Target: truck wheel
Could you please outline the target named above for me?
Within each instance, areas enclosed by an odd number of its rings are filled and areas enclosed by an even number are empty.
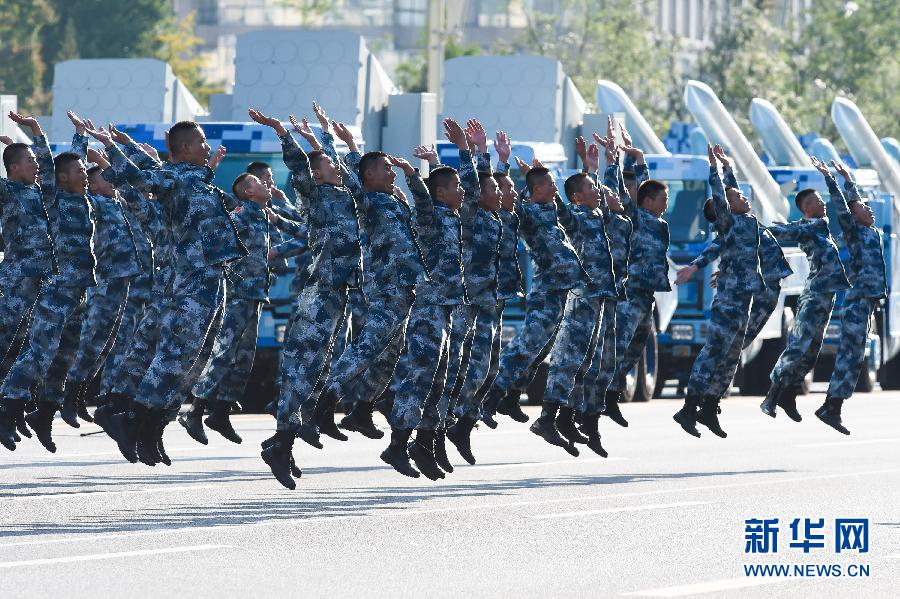
[[[883,363],[880,372],[879,381],[883,390],[895,390],[900,389],[900,354]]]
[[[645,350],[636,368],[636,386],[634,395],[631,401],[640,402],[650,401],[654,397],[656,390],[658,374],[658,353],[655,321],[652,325]]]

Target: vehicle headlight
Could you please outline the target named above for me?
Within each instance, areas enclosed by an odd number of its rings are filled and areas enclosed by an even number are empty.
[[[278,324],[275,328],[275,339],[277,343],[284,343],[286,328],[286,324]]]
[[[838,324],[829,324],[826,329],[825,338],[830,339],[838,339],[840,336],[841,326]]]
[[[669,330],[671,338],[676,341],[689,341],[693,339],[694,335],[694,329],[693,325],[687,324],[672,324]]]

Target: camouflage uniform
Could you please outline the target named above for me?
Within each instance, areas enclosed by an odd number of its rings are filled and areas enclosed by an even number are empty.
[[[716,294],[711,307],[710,320],[706,342],[695,360],[687,386],[687,394],[691,397],[711,396],[720,399],[711,390],[716,381],[731,381],[737,368],[748,322],[751,302],[755,294],[764,288],[758,253],[760,240],[758,220],[751,213],[732,214],[725,193],[725,186],[720,178],[716,167],[711,165],[709,179],[716,218],[715,227],[719,234],[723,257],[716,289]],[[730,168],[724,167],[726,180],[734,180]]]
[[[580,380],[576,379],[576,386],[573,390],[573,397],[578,398],[580,393],[584,396],[579,410],[589,416],[599,416],[605,408],[605,394],[615,372],[616,364],[616,314],[619,302],[627,300],[626,285],[633,227],[631,220],[623,213],[607,211],[605,225],[612,259],[615,282],[616,297],[604,300],[603,317],[598,323],[598,342],[589,367]],[[617,189],[623,205],[628,198],[621,169],[614,163],[607,167],[604,178],[604,184],[611,189]]]
[[[798,309],[795,323],[789,335],[786,347],[779,358],[771,375],[772,384],[779,383],[786,387],[799,384],[815,364],[832,311],[836,292],[850,287],[841,262],[838,249],[829,231],[827,218],[814,218],[783,224],[770,225],[769,230],[779,241],[796,241],[807,256],[810,264],[810,270],[805,287],[798,300]]]
[[[462,223],[460,214],[432,198],[420,176],[407,178],[416,206],[415,223],[417,232],[422,241],[427,278],[421,277],[415,289],[415,297],[406,330],[406,348],[400,359],[405,375],[397,386],[389,423],[394,430],[409,430],[420,426],[426,430],[434,430],[440,426],[446,414],[446,406],[439,406],[446,380],[447,368],[443,361],[449,362],[449,344],[451,317],[455,307],[462,305],[468,298],[463,272],[462,227],[468,228],[466,235],[470,235],[474,222]],[[467,151],[461,151],[459,173],[465,189],[468,214],[477,209],[479,195],[477,175],[472,155]]]
[[[835,365],[826,396],[844,400],[850,397],[855,389],[862,368],[865,362],[865,351],[868,340],[868,332],[872,314],[879,302],[887,296],[885,266],[881,232],[874,226],[867,227],[857,223],[851,213],[844,195],[833,177],[829,175],[826,180],[838,214],[838,218],[849,252],[849,260],[846,264],[846,270],[853,287],[845,293],[841,314],[841,334]],[[860,195],[852,180],[844,183],[851,201],[860,201]]]
[[[259,320],[262,303],[268,301],[269,277],[268,252],[270,245],[270,226],[264,209],[253,201],[239,201],[241,206],[230,214],[248,254],[232,264],[228,268],[229,291],[222,324],[214,343],[209,360],[193,388],[193,394],[198,398],[210,401],[233,403],[241,399],[250,376],[255,355]]]
[[[601,208],[591,209],[584,206],[568,205],[557,194],[555,201],[560,222],[571,240],[591,282],[579,284],[569,295],[561,325],[552,351],[544,402],[574,409],[580,408],[583,402],[583,380],[601,341],[599,335],[602,325],[604,300],[614,298],[616,294],[612,257],[605,228],[605,219]]]
[[[308,279],[304,281],[293,309],[282,352],[280,397],[278,407],[278,430],[294,430],[301,424],[301,414],[305,421],[310,418],[317,401],[316,384],[328,374],[332,349],[344,321],[348,295],[347,286],[360,268],[361,259],[356,195],[359,191],[358,184],[342,161],[333,152],[333,138],[327,133],[323,141],[326,151],[340,168],[344,185],[315,184],[307,155],[288,132],[282,138],[283,159],[291,171],[291,183],[307,214],[309,250],[304,253],[309,256]],[[348,156],[348,161],[357,162],[359,157],[355,154]],[[302,231],[298,229],[294,235],[302,240]]]
[[[177,162],[155,170],[141,170],[113,144],[109,149],[112,167],[117,176],[154,194],[163,206],[164,222],[172,230],[173,240],[172,260],[174,269],[170,311],[164,314],[155,354],[138,388],[136,400],[148,408],[159,410],[175,408],[194,383],[193,371],[200,374],[196,364],[208,335],[215,330],[226,299],[223,265],[247,254],[227,210],[225,193],[210,183],[214,174],[209,167]]]
[[[56,243],[59,274],[49,278],[33,308],[31,327],[21,353],[7,375],[0,393],[3,397],[24,401],[31,397],[31,387],[44,378],[56,356],[67,321],[78,306],[84,302],[86,288],[96,286],[95,269],[97,263],[93,252],[94,230],[94,215],[88,195],[58,191],[47,209],[53,237]],[[73,149],[86,143],[86,137],[76,134],[73,140]],[[63,398],[59,396],[46,398],[50,402],[61,404]],[[74,352],[78,347],[62,348],[63,355]],[[74,337],[77,344],[77,335],[66,335],[67,341]]]
[[[38,163],[38,184],[26,185],[0,178],[0,234],[3,240],[5,256],[0,265],[0,356],[7,365],[13,360],[18,352],[13,346],[15,338],[21,339],[27,332],[29,315],[48,278],[58,272],[58,267],[53,228],[50,222],[48,208],[55,204],[55,172],[52,156],[45,137],[36,138],[33,147]],[[5,366],[0,373],[1,380],[7,372]]]
[[[669,231],[667,222],[638,206],[627,196],[622,198],[626,216],[632,221],[633,227],[631,250],[628,266],[628,279],[626,284],[628,299],[618,302],[616,317],[616,348],[617,364],[615,373],[609,387],[609,391],[620,392],[624,391],[626,375],[634,368],[644,351],[653,324],[654,292],[671,290],[668,277],[668,259]],[[635,175],[638,185],[648,178],[647,165],[634,165]]]

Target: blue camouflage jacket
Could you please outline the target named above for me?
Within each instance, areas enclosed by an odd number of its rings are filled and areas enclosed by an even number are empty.
[[[584,206],[567,204],[557,193],[555,201],[560,222],[572,243],[589,278],[589,282],[584,282],[572,291],[582,297],[616,298],[615,280],[609,244],[605,229],[605,219],[601,208],[591,209]]]
[[[847,274],[853,286],[847,293],[846,298],[864,298],[879,299],[887,297],[887,290],[882,235],[875,226],[865,226],[857,223],[851,213],[846,199],[833,176],[829,175],[826,179],[827,184],[837,211],[837,218],[849,251],[849,260],[845,265]],[[845,187],[852,201],[861,201],[856,185],[852,180],[845,182]]]
[[[767,228],[780,242],[797,242],[808,258],[810,270],[806,283],[806,288],[813,292],[826,293],[833,293],[850,287],[841,262],[838,249],[830,233],[827,218],[813,218],[782,224],[773,224]]]
[[[32,148],[38,161],[38,184],[28,185],[0,178],[0,231],[5,245],[4,258],[0,265],[0,273],[7,282],[22,277],[40,277],[58,273],[57,250],[55,246],[54,229],[50,219],[49,209],[55,202],[56,192],[54,163],[45,136],[35,138]]]
[[[47,209],[53,226],[54,236],[57,246],[59,266],[59,280],[70,286],[85,287],[97,285],[96,273],[97,261],[94,248],[95,240],[95,212],[87,193],[71,193],[57,190],[55,202]],[[87,149],[87,140],[85,136],[76,134],[73,138],[72,151],[85,158]]]
[[[612,258],[617,300],[627,300],[626,284],[628,277],[628,267],[630,259],[633,224],[630,218],[624,212],[615,212],[606,210],[606,230]],[[621,202],[624,207],[628,194],[621,169],[616,162],[607,166],[604,176],[604,184],[612,190],[617,191]]]
[[[248,300],[268,301],[269,279],[269,270],[268,253],[270,245],[270,226],[264,209],[256,203],[235,198],[240,207],[230,213],[238,233],[249,254],[229,265],[228,270],[229,285],[228,290],[229,296]]]
[[[502,226],[502,231],[498,255],[498,300],[507,300],[524,296],[524,281],[521,271],[518,252],[519,246],[519,219],[517,214],[501,208],[497,213]],[[510,168],[510,164],[501,161],[498,165],[498,171],[508,175]]]
[[[132,225],[118,197],[107,197],[97,194],[89,195],[95,212],[96,233],[95,238],[95,247],[97,259],[97,280],[106,280],[125,277],[134,277],[144,272],[139,258],[135,235]]]
[[[218,266],[247,255],[247,250],[242,244],[226,207],[226,193],[211,183],[214,173],[209,167],[183,163],[168,164],[152,170],[142,170],[129,160],[117,146],[113,145],[108,148],[112,168],[118,177],[124,178],[128,183],[153,193],[157,200],[163,204],[163,220],[172,230],[172,260],[175,273],[183,275],[212,266]]]
[[[479,207],[481,189],[477,172],[469,151],[462,151],[460,155],[460,177],[465,193],[465,198],[460,210],[462,250],[464,255],[463,266],[464,281],[469,303],[481,305],[492,305],[496,303],[498,293],[499,255],[503,226],[497,214]],[[490,155],[486,153],[478,156],[478,172],[491,173]]]
[[[638,206],[627,195],[622,198],[626,216],[631,220],[633,227],[630,258],[629,257],[627,286],[629,290],[640,290],[646,292],[671,291],[668,273],[669,266],[668,262],[669,230],[667,222],[663,219]],[[638,185],[649,177],[646,165],[636,164],[634,170]]]

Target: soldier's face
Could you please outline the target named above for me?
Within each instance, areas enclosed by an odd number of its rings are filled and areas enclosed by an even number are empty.
[[[507,176],[503,176],[498,182],[501,201],[501,207],[505,210],[510,212],[514,210],[514,206],[516,198],[516,192],[512,180]]]
[[[728,201],[731,212],[737,214],[747,214],[750,210],[750,202],[739,189],[733,188],[726,188],[726,197]]]
[[[583,181],[581,189],[577,194],[577,203],[591,209],[599,208],[600,203],[601,193],[599,189],[590,179]]]
[[[664,189],[655,195],[647,197],[644,201],[642,207],[657,217],[661,217],[666,211],[668,204],[668,189]]]
[[[11,164],[9,175],[10,179],[18,182],[30,185],[38,182],[38,164],[34,153],[30,147],[26,151],[21,153],[19,160]]]
[[[66,171],[57,174],[58,186],[62,190],[70,193],[83,194],[87,193],[88,189],[88,183],[87,170],[83,161],[79,160],[78,162],[72,162]]]
[[[864,226],[869,227],[874,225],[874,215],[870,207],[865,202],[857,201],[850,204],[850,209],[856,223]]]
[[[552,175],[546,173],[539,181],[535,182],[532,188],[532,201],[538,203],[546,203],[552,201],[557,192],[557,187],[554,179]]]
[[[325,155],[320,157],[316,162],[315,168],[312,171],[313,176],[317,183],[326,183],[334,185],[340,185],[343,183],[340,171],[329,156]]]
[[[501,194],[499,186],[495,178],[491,177],[490,179],[486,179],[484,184],[481,185],[480,192],[480,201],[479,205],[484,209],[492,212],[499,209],[501,204]]]
[[[458,173],[456,173],[446,186],[437,188],[437,200],[453,210],[457,210],[462,204],[464,193]]]
[[[107,197],[111,197],[114,195],[115,191],[111,183],[110,183],[103,178],[100,173],[97,173],[90,177],[89,178],[89,192],[95,195],[99,195]]]
[[[274,187],[274,179],[273,174],[271,168],[266,168],[263,172],[260,180],[266,187],[270,188]]]
[[[196,129],[181,146],[178,156],[182,161],[200,166],[207,165],[211,152],[210,146],[208,144],[204,132],[200,129]]]
[[[268,204],[272,197],[271,190],[256,176],[251,175],[245,179],[244,192],[247,199],[264,206]]]
[[[803,201],[803,211],[806,218],[823,218],[826,214],[826,206],[824,201],[818,192],[814,192]]]
[[[366,181],[365,186],[367,190],[392,194],[396,175],[391,164],[384,157],[380,157],[375,160],[373,165],[366,170]]]

